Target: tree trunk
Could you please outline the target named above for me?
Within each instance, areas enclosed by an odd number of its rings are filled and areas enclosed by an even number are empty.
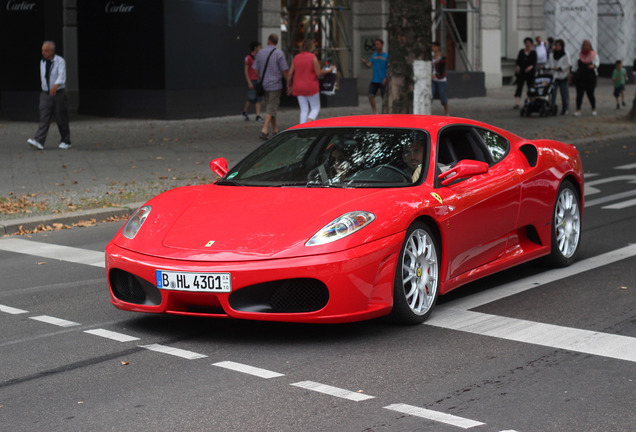
[[[431,54],[432,2],[427,0],[389,0],[389,20],[387,27],[389,38],[388,51],[389,57],[386,88],[389,95],[383,99],[383,113],[413,113],[413,94],[414,84],[413,64],[415,60],[431,61]]]

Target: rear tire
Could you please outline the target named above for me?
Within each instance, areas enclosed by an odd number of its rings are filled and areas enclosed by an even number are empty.
[[[551,237],[551,253],[548,257],[548,263],[553,266],[558,267],[564,267],[573,263],[580,248],[581,220],[581,214],[580,199],[578,191],[570,181],[564,181],[559,188],[554,205],[552,220]]]
[[[402,324],[418,324],[424,322],[431,313],[436,303],[438,295],[440,270],[440,250],[436,239],[431,230],[425,223],[415,222],[407,230],[404,242],[400,251],[394,284],[394,299],[393,308],[389,316],[391,321]]]

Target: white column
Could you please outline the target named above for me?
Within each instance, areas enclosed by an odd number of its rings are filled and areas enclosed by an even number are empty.
[[[416,114],[430,115],[432,111],[432,82],[432,61],[415,60],[413,64],[414,79],[413,102],[413,113]]]
[[[281,0],[261,0],[260,27],[260,40],[262,47],[266,46],[269,35],[273,33],[277,34],[279,38],[278,48],[282,48],[281,33]]]

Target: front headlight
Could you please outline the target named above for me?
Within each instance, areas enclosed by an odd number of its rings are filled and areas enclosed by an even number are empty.
[[[308,246],[321,245],[335,241],[345,237],[359,230],[375,220],[375,215],[372,213],[364,211],[353,211],[345,214],[339,217],[318,231],[305,245]]]
[[[152,207],[147,205],[143,206],[136,210],[126,223],[123,228],[122,233],[125,237],[129,239],[133,239],[136,235],[151,211]]]

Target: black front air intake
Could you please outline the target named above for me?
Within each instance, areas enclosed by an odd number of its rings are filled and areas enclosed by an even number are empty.
[[[315,279],[305,278],[297,278],[270,282],[249,286],[232,293],[229,298],[230,305],[234,310],[246,312],[275,313],[304,313],[317,311],[326,306],[329,299],[329,293],[325,284]]]
[[[161,304],[161,294],[158,288],[152,284],[132,274],[119,269],[111,269],[109,276],[109,280],[112,293],[119,300],[129,303],[144,305],[157,305]]]

